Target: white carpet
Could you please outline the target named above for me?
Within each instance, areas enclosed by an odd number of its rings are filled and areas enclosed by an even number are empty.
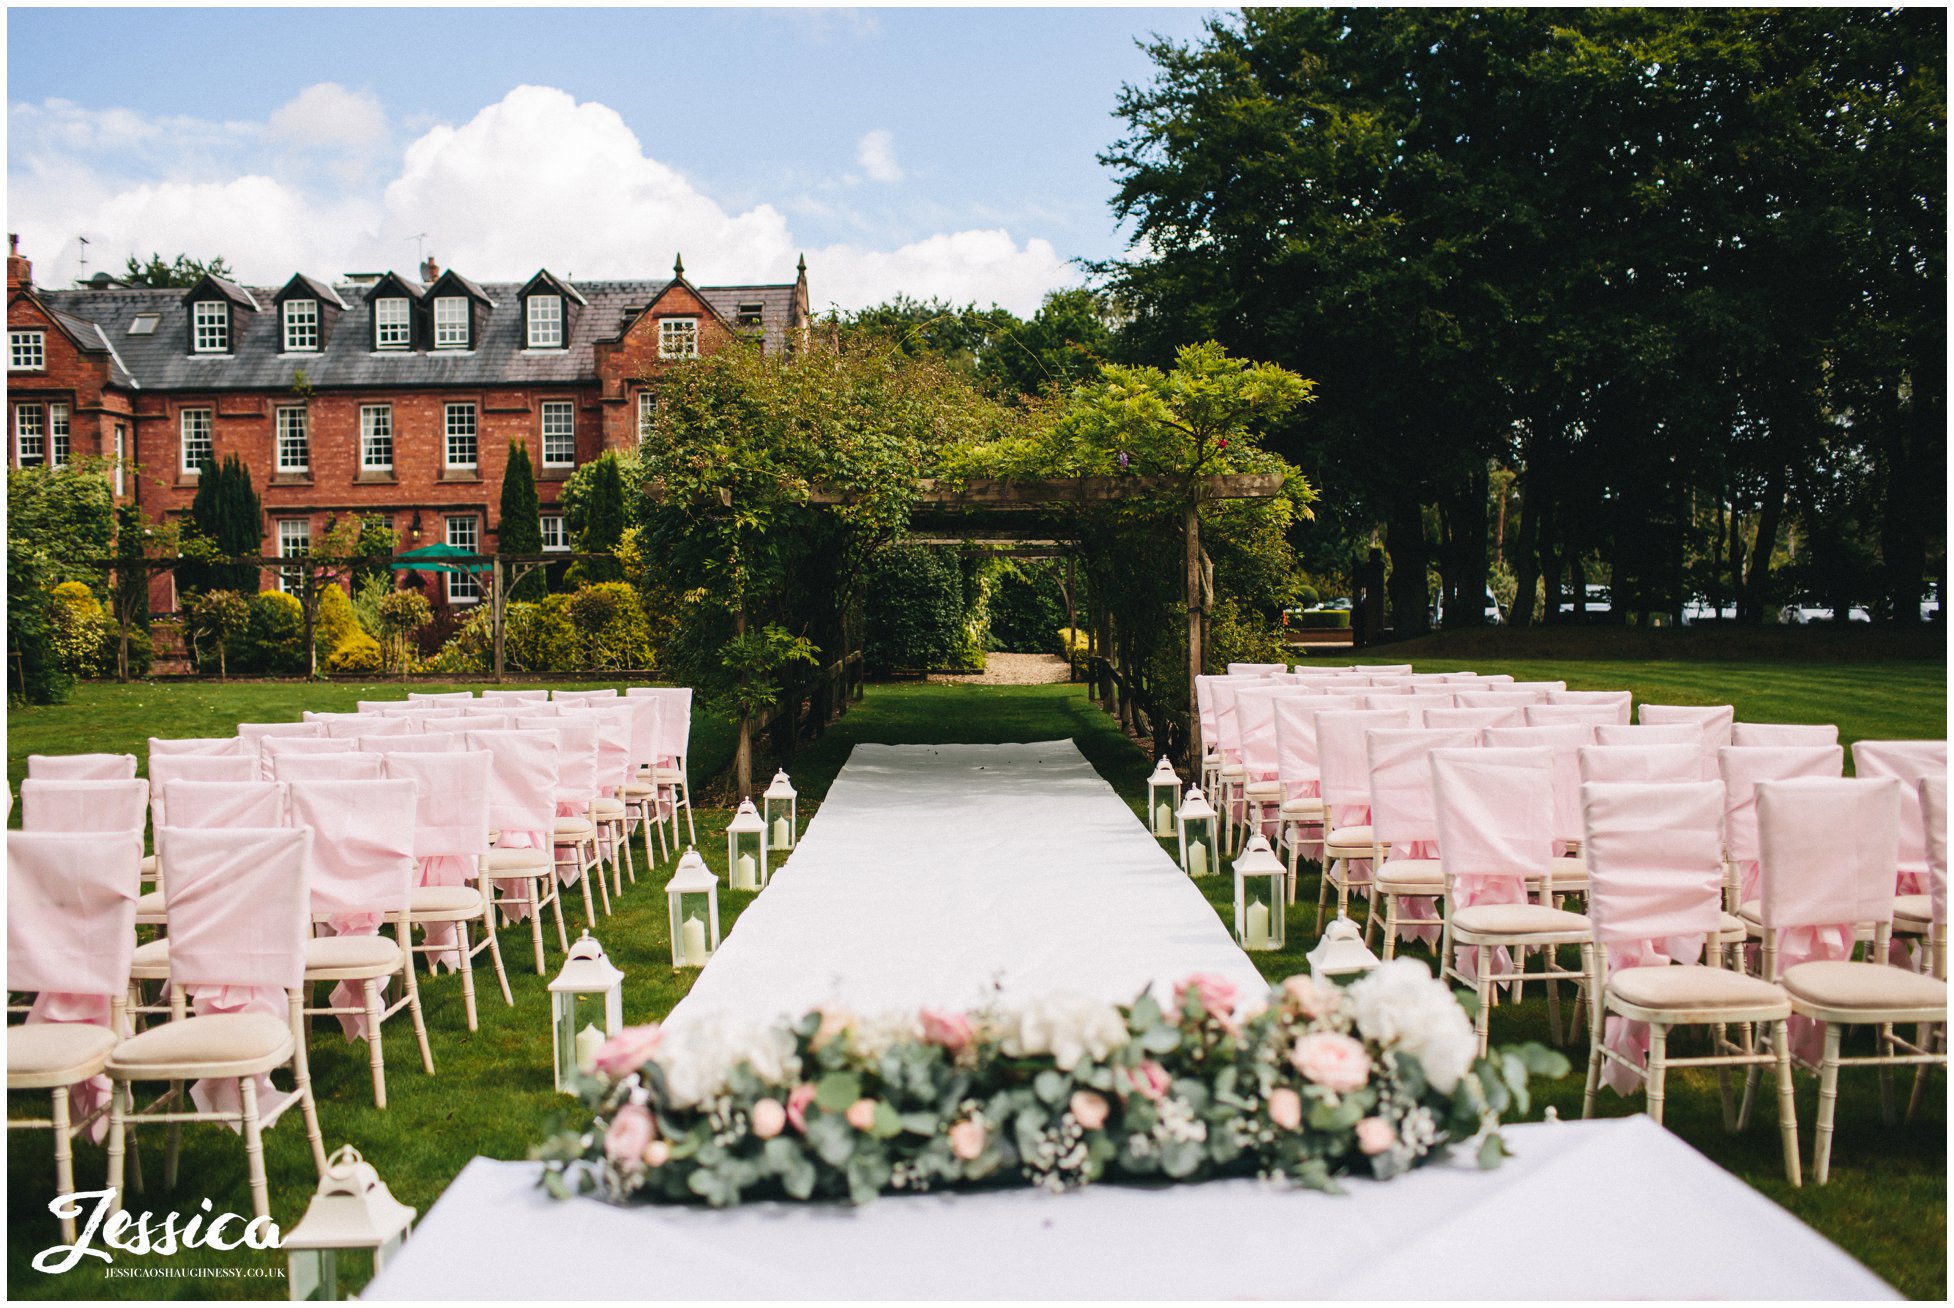
[[[1159,993],[1193,972],[1219,973],[1252,995],[1265,985],[1200,892],[1070,740],[1008,745],[857,746],[782,871],[741,917],[667,1024],[680,1025],[724,1015],[747,1021],[800,1012],[830,1001],[864,1014],[925,1005],[959,1009],[978,1007],[997,996],[1070,991],[1113,1001],[1129,1001],[1151,982]]]

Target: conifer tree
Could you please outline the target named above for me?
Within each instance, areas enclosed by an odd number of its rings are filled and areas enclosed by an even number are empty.
[[[526,445],[512,440],[509,461],[502,485],[498,547],[500,553],[513,555],[536,554],[542,551],[539,501],[530,460]],[[510,588],[508,597],[512,600],[540,600],[546,589],[543,569],[535,569]]]

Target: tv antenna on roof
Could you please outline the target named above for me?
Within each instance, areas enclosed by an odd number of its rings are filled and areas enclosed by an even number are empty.
[[[87,237],[78,235],[77,239],[80,246],[80,271],[85,279],[87,260],[87,248],[90,243]]]
[[[417,247],[417,263],[424,261],[424,242],[429,233],[423,232],[414,235],[408,239],[412,239],[416,241]]]

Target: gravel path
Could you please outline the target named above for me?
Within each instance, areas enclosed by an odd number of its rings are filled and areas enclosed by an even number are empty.
[[[955,683],[985,685],[1027,685],[1065,683],[1068,679],[1067,661],[1060,656],[1044,654],[991,653],[986,656],[986,670],[980,674],[933,674],[927,680],[933,683]]]

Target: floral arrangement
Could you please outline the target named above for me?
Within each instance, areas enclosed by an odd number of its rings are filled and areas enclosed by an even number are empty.
[[[966,1014],[930,1010],[865,1017],[827,1007],[775,1025],[738,1030],[716,1023],[629,1028],[606,1042],[577,1086],[588,1120],[554,1135],[535,1152],[547,1163],[543,1182],[556,1196],[595,1192],[614,1200],[699,1201],[722,1207],[762,1198],[845,1198],[860,1205],[883,1193],[1017,1181],[1059,1191],[1107,1179],[1195,1180],[1249,1174],[1328,1191],[1352,1172],[1387,1178],[1475,1142],[1479,1164],[1494,1167],[1505,1153],[1496,1127],[1508,1107],[1527,1111],[1529,1077],[1565,1075],[1567,1059],[1539,1045],[1521,1045],[1478,1060],[1472,1024],[1460,1001],[1417,960],[1398,959],[1343,987],[1295,975],[1239,1013],[1232,984],[1198,975],[1175,987],[1169,1005],[1146,993],[1125,1007],[1060,993],[1017,1008]]]

